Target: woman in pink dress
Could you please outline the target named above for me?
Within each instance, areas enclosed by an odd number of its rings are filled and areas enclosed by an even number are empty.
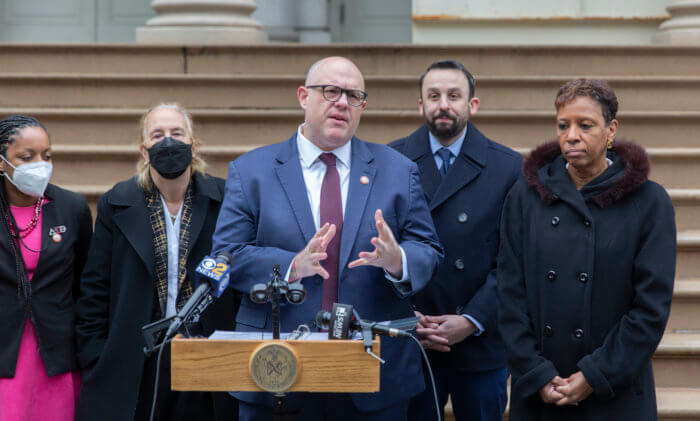
[[[49,184],[52,172],[51,145],[46,128],[33,117],[15,115],[0,121],[0,275],[0,337],[4,338],[0,351],[0,421],[71,421],[74,417],[80,381],[76,365],[73,325],[74,292],[78,292],[78,282],[86,257],[92,230],[92,220],[86,199],[82,196]]]

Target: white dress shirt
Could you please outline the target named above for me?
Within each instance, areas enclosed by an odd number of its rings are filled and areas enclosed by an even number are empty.
[[[161,194],[161,198],[165,219],[168,257],[167,260],[167,274],[168,282],[166,308],[165,317],[170,317],[177,314],[176,306],[178,290],[179,248],[179,236],[181,223],[182,207],[182,203],[175,218],[174,222],[165,202]]]
[[[319,158],[321,154],[325,152],[305,137],[302,132],[303,123],[297,130],[297,147],[303,176],[316,230],[320,230],[320,211],[321,189],[326,170],[326,165]],[[336,157],[336,167],[339,175],[343,216],[344,218],[349,188],[351,161],[351,140],[331,151]],[[393,282],[404,282],[409,280],[407,261],[404,250],[401,246],[403,276],[400,280],[391,276],[385,271],[386,277]],[[289,277],[290,267],[284,279]]]

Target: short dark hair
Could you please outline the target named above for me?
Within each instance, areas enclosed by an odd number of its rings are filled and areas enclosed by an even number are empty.
[[[603,80],[580,78],[568,82],[559,88],[554,104],[557,111],[563,106],[571,102],[579,97],[588,97],[594,100],[601,106],[602,112],[606,125],[610,123],[616,116],[618,109],[618,100],[614,91],[607,82]]]
[[[0,155],[4,156],[9,145],[14,143],[16,135],[23,129],[29,127],[40,127],[48,134],[46,127],[35,118],[30,116],[22,115],[12,115],[0,121]]]
[[[469,99],[473,98],[475,94],[475,80],[472,74],[460,63],[454,60],[441,60],[433,63],[424,71],[420,78],[420,82],[419,86],[420,92],[420,96],[422,99],[422,88],[425,76],[432,70],[439,69],[445,69],[458,70],[462,72],[465,76],[467,78],[469,90]]]

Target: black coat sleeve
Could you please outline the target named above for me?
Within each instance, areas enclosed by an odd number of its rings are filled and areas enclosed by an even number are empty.
[[[542,355],[536,334],[533,328],[535,324],[529,311],[527,286],[525,280],[525,268],[523,256],[524,248],[523,233],[529,222],[523,205],[527,187],[523,181],[519,181],[507,196],[501,218],[500,239],[497,274],[499,305],[499,329],[505,346],[508,362],[515,381],[512,386],[522,396],[529,396],[534,394],[558,374],[554,364]]]
[[[114,227],[111,208],[107,201],[107,197],[103,194],[98,203],[98,210],[92,242],[88,255],[87,263],[82,273],[80,287],[80,294],[76,306],[76,335],[79,365],[83,368],[92,367],[97,361],[102,352],[108,334],[109,324],[110,279],[111,269],[112,241]]]
[[[645,187],[647,194],[639,194],[635,205],[644,223],[633,263],[633,278],[634,298],[628,311],[607,335],[602,345],[578,362],[578,366],[599,398],[605,400],[612,399],[615,395],[615,389],[629,386],[636,378],[641,370],[651,359],[662,337],[668,317],[672,300],[675,269],[676,247],[676,231],[673,205],[667,194],[660,185],[648,182]]]
[[[474,318],[480,323],[487,334],[497,329],[498,300],[497,291],[497,257],[494,255],[493,267],[489,272],[484,283],[464,306],[462,312],[463,314],[467,314]],[[521,173],[522,158],[519,157],[512,166],[507,185],[511,188],[520,177]],[[502,206],[497,210],[500,221],[503,210]]]

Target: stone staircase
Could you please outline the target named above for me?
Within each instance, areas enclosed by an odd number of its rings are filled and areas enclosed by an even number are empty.
[[[254,147],[289,138],[303,118],[294,94],[311,62],[328,55],[342,55],[353,59],[365,74],[369,102],[357,135],[367,140],[386,142],[408,134],[422,123],[417,111],[418,76],[433,61],[450,57],[463,62],[476,76],[481,108],[473,120],[485,134],[523,153],[554,135],[553,98],[558,87],[571,78],[585,75],[608,79],[621,100],[619,137],[630,138],[647,147],[652,161],[652,178],[666,187],[675,205],[678,230],[677,279],[669,326],[654,358],[660,416],[663,421],[700,420],[700,139],[697,132],[700,127],[700,47],[473,47],[340,45],[336,46],[272,45],[256,47],[187,48],[123,45],[0,45],[0,117],[16,112],[34,115],[47,125],[53,141],[55,168],[53,182],[85,194],[94,208],[98,196],[116,182],[133,175],[138,149],[137,119],[149,105],[160,100],[179,101],[193,112],[195,127],[204,143],[200,151],[210,163],[211,174],[226,177],[226,163]]]

